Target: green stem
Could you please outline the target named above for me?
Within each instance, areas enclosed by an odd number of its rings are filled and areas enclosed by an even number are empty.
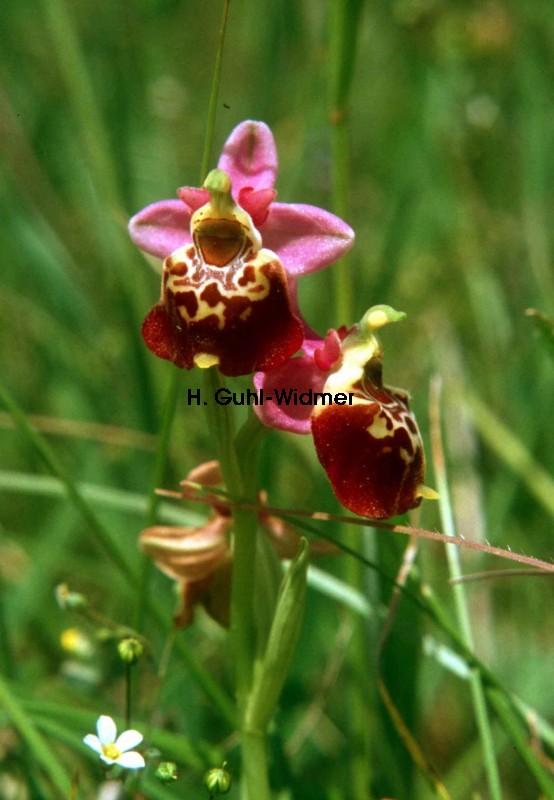
[[[356,50],[358,21],[362,5],[361,0],[333,0],[330,5],[329,28],[330,71],[329,75],[332,143],[332,206],[334,213],[344,218],[348,218],[349,192],[351,182],[349,100]],[[367,696],[367,686],[362,677],[367,669],[368,647],[368,624],[356,615],[353,619],[354,630],[347,657],[351,673],[355,678],[349,683],[348,698],[348,715],[351,741],[357,743],[349,749],[349,771],[353,797],[368,797],[368,788],[371,782],[369,726],[364,710],[371,701]],[[351,274],[343,260],[342,268],[333,270],[333,289],[336,324],[351,324],[353,317],[353,284]],[[363,593],[365,588],[363,584],[365,571],[363,565],[355,559],[347,559],[344,568],[344,578],[349,585]],[[342,525],[342,537],[348,544],[355,545],[359,540],[359,532],[347,525]]]
[[[253,670],[256,653],[256,635],[254,605],[254,592],[256,573],[256,548],[258,521],[256,512],[242,509],[233,509],[233,563],[231,597],[231,633],[235,671],[235,680],[238,723],[241,731],[244,790],[244,800],[269,800],[270,795],[267,774],[267,761],[265,747],[265,731],[245,730],[245,715],[252,686]],[[207,406],[207,418],[211,436],[220,464],[227,491],[232,495],[243,498],[247,501],[255,501],[257,466],[257,448],[252,445],[255,436],[248,443],[242,431],[238,438],[241,443],[242,462],[245,468],[241,470],[232,410],[231,406],[216,406]],[[215,368],[205,369],[205,390],[208,397],[213,398],[217,389],[223,386],[223,378]]]
[[[131,728],[131,718],[132,696],[132,665],[128,663],[125,666],[125,682],[126,686],[125,697],[125,720],[127,729]]]
[[[267,745],[265,732],[255,731],[243,731],[241,739],[242,747],[243,770],[245,789],[243,800],[268,800],[271,796],[268,778],[267,757]]]
[[[210,159],[214,135],[218,96],[221,72],[224,44],[229,11],[230,0],[225,0],[223,15],[219,36],[219,43],[216,58],[212,83],[207,126],[201,170],[200,181],[202,184],[209,171]]]
[[[330,116],[332,136],[332,198],[333,212],[345,218],[348,214],[350,183],[350,141],[349,98],[353,75],[360,15],[364,0],[333,0],[330,5],[329,32],[329,60]],[[353,297],[351,274],[344,268],[333,270],[335,307],[338,324],[348,324],[352,321]]]
[[[254,609],[254,595],[256,552],[256,540],[258,524],[257,515],[253,512],[237,510],[233,513],[234,527],[233,550],[233,567],[231,601],[231,628],[235,659],[236,681],[236,690],[239,718],[242,722],[246,711],[248,698],[251,689],[256,645]],[[247,756],[243,751],[243,759]]]
[[[432,388],[432,394],[430,402],[431,434],[433,445],[433,461],[439,499],[439,508],[443,533],[449,536],[457,536],[450,498],[449,486],[442,440],[440,417],[440,382],[434,381]],[[491,727],[486,704],[485,691],[481,675],[478,669],[472,668],[470,675],[470,685],[473,705],[480,737],[491,800],[501,800],[502,792]],[[464,584],[458,581],[462,576],[459,552],[457,548],[447,544],[445,548],[451,578],[454,583],[453,590],[456,613],[461,639],[468,650],[473,650],[473,635]]]

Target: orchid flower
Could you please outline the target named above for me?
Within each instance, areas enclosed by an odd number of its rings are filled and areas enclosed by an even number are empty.
[[[423,497],[433,498],[436,494],[423,484],[425,464],[423,446],[416,420],[409,407],[409,396],[404,390],[384,385],[382,381],[383,349],[375,332],[385,324],[403,319],[405,315],[386,306],[375,306],[366,313],[361,322],[350,331],[330,331],[326,339],[304,341],[304,356],[290,359],[275,370],[254,375],[257,390],[263,389],[265,395],[275,397],[279,388],[294,386],[299,391],[311,390],[320,393],[317,402],[307,407],[275,402],[253,407],[263,423],[272,427],[297,433],[312,433],[317,454],[341,503],[356,514],[375,519],[385,519],[405,512],[419,505]],[[337,396],[350,398],[348,404],[332,402]]]
[[[313,206],[276,203],[274,185],[277,169],[277,153],[271,131],[263,122],[245,121],[234,130],[225,145],[217,169],[212,171],[201,189],[185,187],[178,192],[180,200],[167,200],[147,206],[130,221],[131,239],[143,250],[164,259],[161,299],[147,317],[143,326],[143,336],[148,347],[157,355],[185,368],[218,366],[225,375],[238,375],[275,368],[298,350],[307,331],[299,317],[296,298],[296,281],[298,276],[324,268],[335,261],[351,247],[354,236],[348,225],[334,215]]]
[[[82,741],[100,756],[101,760],[110,765],[117,765],[129,769],[145,768],[144,756],[131,749],[142,742],[143,737],[141,733],[133,729],[125,731],[118,736],[115,721],[110,717],[102,714],[97,721],[97,735],[87,734]]]
[[[218,501],[217,494],[202,497],[212,506],[212,515],[205,524],[195,527],[153,526],[143,531],[140,536],[140,546],[161,571],[179,584],[180,606],[174,618],[175,624],[180,627],[188,626],[193,622],[195,606],[200,603],[211,617],[225,628],[229,625],[230,593],[233,558],[230,537],[232,522],[230,509]],[[299,550],[300,538],[294,529],[280,518],[272,516],[264,510],[265,494],[261,492],[258,516],[261,529],[269,539],[278,557],[284,559],[292,559]],[[207,488],[223,483],[218,461],[209,461],[192,470],[183,483],[183,496],[194,499],[196,495],[188,487],[191,482],[200,484]],[[329,554],[337,552],[334,546],[322,541],[310,543],[312,552]]]

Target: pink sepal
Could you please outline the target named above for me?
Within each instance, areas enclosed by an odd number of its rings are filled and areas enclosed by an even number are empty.
[[[289,204],[276,202],[271,205],[268,217],[263,226],[262,232],[264,247],[277,253],[289,275],[302,275],[322,269],[336,261],[350,249],[354,241],[354,232],[348,225],[335,215],[317,207],[301,204]]]
[[[274,187],[277,172],[278,162],[276,147],[272,132],[266,124],[262,122],[247,120],[238,125],[233,131],[226,142],[219,160],[218,167],[229,174],[235,192],[246,186],[251,187],[255,190]]]
[[[258,392],[263,389],[265,398],[269,397],[273,398],[253,407],[262,423],[273,428],[299,434],[310,434],[310,417],[313,409],[312,405],[302,405],[295,401],[292,395],[288,406],[284,400],[279,404],[277,399],[282,393],[286,394],[291,390],[295,390],[299,394],[311,390],[321,392],[327,378],[327,373],[321,371],[315,364],[313,358],[305,356],[288,359],[283,365],[267,372],[259,372],[254,375],[254,384]]]
[[[158,257],[164,259],[179,248],[192,242],[190,228],[191,210],[180,200],[165,200],[149,205],[132,217],[129,224],[129,232],[133,243],[146,252]]]

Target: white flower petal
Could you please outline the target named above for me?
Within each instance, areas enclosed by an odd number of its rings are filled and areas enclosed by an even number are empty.
[[[83,742],[89,747],[99,754],[102,752],[101,748],[101,744],[97,736],[93,734],[88,734],[83,738]]]
[[[138,730],[131,729],[122,733],[117,739],[115,743],[118,749],[123,752],[131,749],[142,742],[143,736]]]
[[[122,754],[115,762],[120,766],[129,769],[136,769],[145,767],[145,762],[143,757],[139,753],[135,751],[131,751]]]
[[[114,720],[110,716],[101,715],[97,722],[97,733],[101,744],[106,745],[115,742],[117,732]]]

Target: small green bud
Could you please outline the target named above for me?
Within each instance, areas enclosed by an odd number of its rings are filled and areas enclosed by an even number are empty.
[[[204,783],[211,795],[227,794],[231,787],[231,774],[225,770],[226,762],[219,768],[213,768],[206,773],[204,777]]]
[[[118,652],[121,659],[124,663],[132,665],[138,662],[144,653],[144,646],[137,637],[127,637],[118,642],[117,646]]]
[[[162,783],[170,783],[178,779],[178,777],[176,764],[173,762],[161,762],[158,766],[156,770],[155,775]]]
[[[60,584],[55,588],[55,594],[56,600],[61,609],[71,611],[85,611],[89,609],[89,604],[85,596],[79,593],[71,591],[66,583]]]

